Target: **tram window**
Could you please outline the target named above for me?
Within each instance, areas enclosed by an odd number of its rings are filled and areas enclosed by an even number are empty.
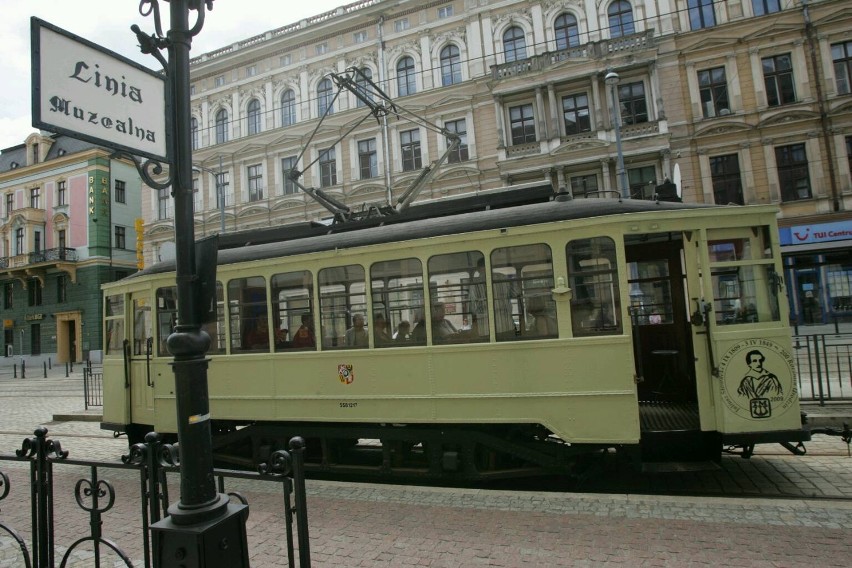
[[[322,349],[362,348],[367,346],[364,339],[367,332],[365,271],[361,265],[348,265],[324,269],[318,273]],[[347,332],[351,329],[355,330],[350,334],[352,346],[347,347],[346,342]],[[364,316],[363,327],[356,320],[356,315]]]
[[[566,248],[570,286],[573,291],[571,302],[572,329],[575,336],[587,336],[623,333],[620,318],[620,298],[618,284],[617,262],[614,241],[606,237],[595,238],[571,241]]]
[[[415,341],[412,335],[412,322],[416,322],[423,309],[423,274],[421,260],[414,258],[374,263],[370,268],[373,320],[372,324],[374,346],[379,347],[406,347],[426,343]]]
[[[313,277],[311,271],[296,271],[298,272],[283,273],[274,275],[271,280],[271,289],[273,320],[273,327],[276,336],[275,343],[275,351],[294,349],[311,350],[316,350],[312,307],[313,297]]]
[[[210,322],[202,324],[202,328],[209,336],[211,341],[208,353],[213,354],[224,354],[226,349],[224,290],[221,282],[216,282],[216,288],[217,316],[215,322]]]
[[[501,341],[528,338],[558,337],[556,313],[556,306],[550,293],[554,286],[552,256],[550,247],[544,244],[535,244],[495,249],[491,255],[493,307],[495,324],[496,340]]]
[[[139,356],[149,354],[147,341],[152,332],[151,308],[146,298],[136,298],[132,300],[133,308],[133,319],[134,323],[133,332],[133,356]]]
[[[672,296],[668,263],[667,259],[632,262],[628,264],[629,283],[630,311],[636,325],[649,325],[670,324],[674,321]]]
[[[172,333],[177,322],[177,288],[174,286],[157,289],[156,294],[157,327],[158,343],[158,356],[169,356],[170,354],[166,344],[168,336]]]
[[[270,346],[269,339],[269,322],[265,279],[257,276],[230,280],[228,284],[228,301],[230,320],[230,342],[231,352],[262,351],[268,351]]]
[[[106,296],[105,309],[106,317],[105,328],[106,337],[105,344],[105,355],[123,354],[122,346],[125,338],[124,327],[124,299],[122,295]]]
[[[487,299],[483,282],[485,261],[482,253],[478,251],[463,252],[433,256],[428,261],[430,313],[432,343],[485,342],[489,341],[489,325],[487,307]],[[427,321],[423,312],[416,316],[412,334],[417,341],[425,342]]]
[[[773,321],[780,320],[778,296],[781,287],[780,279],[776,273],[767,231],[756,231],[744,228],[709,231],[708,248],[711,265],[711,278],[713,289],[713,310],[717,326]]]

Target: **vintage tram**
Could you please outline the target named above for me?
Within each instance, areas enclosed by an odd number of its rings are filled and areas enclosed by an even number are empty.
[[[644,467],[659,469],[713,465],[725,449],[737,449],[747,457],[758,443],[796,444],[809,438],[802,426],[774,206],[721,206],[615,199],[553,200],[547,202],[424,218],[403,215],[364,221],[359,228],[331,226],[285,231],[283,240],[219,250],[215,289],[216,315],[203,327],[211,337],[208,377],[215,453],[220,462],[251,468],[299,434],[309,440],[308,467],[317,471],[428,478],[475,479],[569,472],[580,456],[613,448]],[[159,263],[104,288],[104,428],[126,433],[133,444],[151,430],[167,435],[177,431],[173,375],[166,340],[177,321],[174,263]]]

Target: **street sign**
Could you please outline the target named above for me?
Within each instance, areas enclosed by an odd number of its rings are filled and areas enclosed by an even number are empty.
[[[166,110],[166,77],[107,49],[32,16],[31,21],[32,93],[33,127],[67,135],[96,144],[161,161],[170,162]]]

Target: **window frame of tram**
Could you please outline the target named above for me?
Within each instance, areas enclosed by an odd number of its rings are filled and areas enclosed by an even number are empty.
[[[227,295],[230,336],[230,353],[261,352],[268,352],[270,347],[269,306],[266,279],[262,276],[249,276],[242,278],[236,278],[228,281]]]
[[[370,266],[370,291],[372,298],[372,321],[374,346],[379,348],[392,347],[411,347],[425,344],[414,338],[413,331],[423,312],[424,301],[422,261],[416,257],[395,260],[376,262]]]
[[[105,355],[123,354],[123,343],[125,338],[124,303],[124,296],[120,294],[115,295],[106,296],[104,309],[105,317],[105,331],[106,335],[105,348]]]
[[[780,308],[778,298],[782,282],[776,271],[776,260],[773,256],[769,228],[764,226],[756,230],[752,228],[716,229],[707,231],[707,247],[710,264],[714,321],[717,326],[776,321],[780,320]]]
[[[619,277],[615,241],[608,237],[593,237],[584,239],[575,239],[566,244],[566,251],[569,285],[573,292],[571,298],[571,315],[573,336],[578,337],[623,334],[623,323],[620,318],[621,314],[621,297],[619,289]]]
[[[354,348],[365,348],[369,346],[360,339],[352,347],[347,347],[346,342],[347,331],[353,328],[355,316],[359,315],[363,317],[364,329],[369,333],[369,319],[367,315],[367,295],[365,273],[363,266],[355,264],[320,269],[318,275],[320,320],[320,331],[323,350]]]
[[[308,270],[303,270],[274,274],[270,280],[273,324],[275,332],[275,351],[290,350],[316,350],[314,314],[313,304],[314,296],[313,273]],[[303,322],[310,329],[305,331],[305,338],[296,340]]]
[[[155,292],[157,343],[157,356],[172,356],[167,346],[167,340],[177,322],[177,286],[160,287]],[[207,354],[224,354],[226,349],[224,289],[222,283],[216,281],[216,320],[212,322],[205,322],[201,324],[202,330],[206,332],[211,339]]]

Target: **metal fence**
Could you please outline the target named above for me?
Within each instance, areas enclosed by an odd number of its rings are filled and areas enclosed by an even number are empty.
[[[117,566],[133,567],[133,562],[124,549],[133,549],[145,568],[157,567],[157,551],[153,549],[150,526],[168,516],[169,498],[167,473],[179,471],[179,453],[177,445],[163,444],[156,433],[147,434],[145,443],[134,445],[122,463],[70,460],[58,441],[48,438],[46,427],[36,428],[34,438],[27,438],[15,455],[0,455],[0,462],[22,462],[29,465],[29,479],[15,486],[14,494],[21,496],[20,502],[10,503],[6,499],[12,494],[13,484],[10,477],[0,469],[0,504],[12,506],[0,511],[0,545],[4,539],[12,546],[0,547],[0,566],[11,556],[15,566],[30,568],[54,568],[61,554],[60,568],[80,565],[79,560],[82,555],[86,567]],[[287,566],[295,568],[294,521],[298,540],[299,568],[310,567],[310,553],[304,478],[304,441],[300,438],[292,438],[289,451],[277,450],[257,473],[215,469],[219,493],[225,493],[225,479],[242,479],[281,484],[282,491],[282,511],[285,523]],[[57,513],[55,505],[60,499],[58,491],[64,485],[58,481],[57,470],[67,466],[71,476],[80,474],[80,465],[88,471],[88,477],[80,478],[73,487],[72,498],[88,517],[88,527],[79,521],[79,513],[61,506]],[[134,520],[141,519],[141,543],[120,543],[110,537],[127,521],[128,513]],[[126,478],[120,485],[129,492],[129,499],[118,502],[115,484],[105,477],[111,475]],[[243,496],[235,492],[226,492],[232,498],[247,503]],[[9,510],[16,521],[15,526],[7,520]],[[115,513],[117,509],[125,509],[124,518]],[[65,535],[69,542],[60,542],[60,535]]]
[[[91,407],[103,407],[103,367],[94,367],[89,360],[85,366],[83,372],[85,409],[87,410]]]
[[[817,401],[822,405],[827,401],[852,400],[852,333],[797,335],[793,337],[793,346],[796,363],[800,400]]]

